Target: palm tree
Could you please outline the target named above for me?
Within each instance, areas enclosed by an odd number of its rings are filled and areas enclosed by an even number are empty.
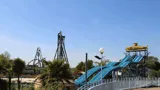
[[[42,82],[42,86],[45,87],[47,87],[54,88],[54,90],[55,90],[55,85],[56,86],[59,86],[57,85],[61,82],[63,82],[63,80],[71,79],[72,77],[71,69],[70,68],[69,64],[67,64],[63,61],[65,60],[52,60],[54,61],[50,63],[46,68],[47,68],[46,71],[47,72],[45,72],[42,74],[41,74],[40,78]],[[59,87],[56,87],[57,88]]]
[[[19,58],[15,58],[17,59],[14,59],[13,64],[13,72],[17,75],[18,79],[18,90],[20,90],[20,81],[19,80],[20,76],[22,73],[25,67],[25,62]]]

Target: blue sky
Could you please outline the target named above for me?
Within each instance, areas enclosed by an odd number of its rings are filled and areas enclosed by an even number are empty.
[[[0,0],[0,42],[1,40],[0,49],[0,53],[7,51],[12,55],[12,58],[19,57],[25,60],[26,62],[31,60],[34,56],[37,47],[41,47],[43,56],[47,58],[48,60],[52,60],[54,56],[56,48],[57,37],[57,33],[61,30],[66,37],[66,47],[70,63],[72,67],[76,66],[78,62],[85,60],[85,55],[86,51],[89,55],[89,58],[95,60],[93,55],[98,54],[98,50],[101,46],[105,48],[105,56],[112,61],[116,61],[123,57],[123,52],[125,52],[125,47],[132,45],[132,43],[137,42],[142,45],[148,45],[152,56],[153,55],[159,57],[160,47],[160,12],[160,0]]]

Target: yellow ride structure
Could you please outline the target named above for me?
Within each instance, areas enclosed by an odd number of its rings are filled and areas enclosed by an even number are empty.
[[[126,52],[130,52],[139,51],[147,51],[148,50],[148,46],[139,46],[138,43],[133,43],[133,46],[128,47],[126,48]]]

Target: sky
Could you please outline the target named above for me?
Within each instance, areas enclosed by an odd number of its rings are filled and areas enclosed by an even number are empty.
[[[71,67],[75,67],[80,61],[85,61],[85,53],[88,53],[90,59],[97,61],[94,57],[94,55],[99,54],[99,48],[102,47],[105,49],[104,55],[108,59],[112,61],[117,61],[124,57],[125,48],[132,45],[134,42],[138,42],[139,44],[144,46],[148,45],[150,54],[151,55],[158,57],[160,56],[160,1],[158,0],[0,0],[0,53],[7,51],[10,53],[12,58],[20,57],[27,62],[33,60],[37,47],[40,47],[43,55],[47,60],[53,60],[55,53],[57,45],[57,33],[62,30],[62,34],[66,36],[65,45]]]

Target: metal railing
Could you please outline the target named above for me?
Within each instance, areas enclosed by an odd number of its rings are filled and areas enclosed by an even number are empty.
[[[91,83],[86,84],[77,89],[78,90],[121,90],[128,89],[139,88],[153,86],[160,86],[160,78],[157,77],[153,78],[145,78],[139,77],[141,78],[131,78],[115,79],[111,79],[101,80],[97,82]]]

